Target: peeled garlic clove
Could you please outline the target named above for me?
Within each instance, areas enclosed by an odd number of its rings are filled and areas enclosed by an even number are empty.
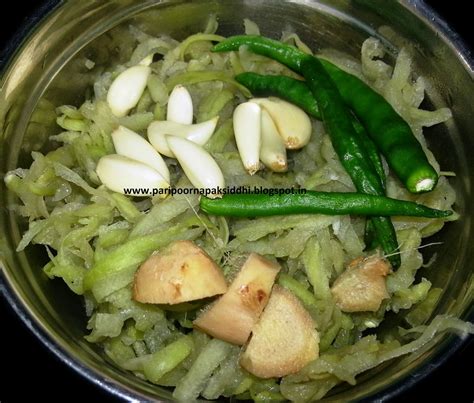
[[[284,172],[288,169],[286,151],[284,143],[269,113],[264,109],[261,110],[261,140],[260,159],[266,167],[275,172]]]
[[[107,96],[107,102],[114,115],[118,117],[124,117],[132,108],[136,106],[145,88],[151,71],[150,67],[142,65],[137,65],[127,69],[118,75],[110,87]]]
[[[170,175],[168,167],[159,153],[155,150],[151,144],[138,134],[123,126],[120,126],[111,134],[115,149],[118,154],[143,163],[153,168],[169,183],[170,181]]]
[[[144,66],[148,66],[151,65],[153,61],[154,53],[150,53],[137,64]]]
[[[174,122],[184,124],[192,124],[193,120],[193,105],[191,97],[188,91],[185,87],[181,85],[175,86],[170,95],[168,100],[166,120]]]
[[[214,132],[219,117],[217,116],[212,119],[197,124],[189,125],[168,121],[155,121],[150,124],[148,128],[148,138],[153,147],[160,153],[169,157],[175,157],[173,153],[169,147],[165,137],[167,135],[171,135],[187,139],[199,145],[205,145]]]
[[[236,142],[243,165],[250,175],[256,174],[260,167],[260,162],[259,157],[261,142],[261,107],[255,103],[248,102],[238,105],[234,111],[233,118],[233,125]]]
[[[309,142],[312,130],[310,119],[304,111],[298,107],[290,103],[275,97],[268,98],[256,98],[249,101],[259,105],[269,113],[275,124],[279,133],[282,138],[287,149],[298,149],[303,147]]]
[[[176,157],[189,181],[198,189],[214,189],[213,193],[206,194],[207,197],[212,198],[221,196],[219,189],[224,188],[225,184],[223,175],[221,169],[211,155],[200,146],[191,141],[180,137],[167,135],[166,139],[170,148]]]
[[[96,168],[96,173],[103,184],[109,189],[115,192],[132,196],[153,196],[158,194],[159,189],[164,189],[169,188],[169,184],[157,171],[145,164],[117,154],[103,156],[99,161]]]

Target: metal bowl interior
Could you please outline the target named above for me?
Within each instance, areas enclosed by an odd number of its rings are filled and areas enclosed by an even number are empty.
[[[458,174],[452,181],[458,194],[457,207],[462,219],[448,225],[434,238],[444,243],[437,248],[436,264],[420,273],[445,290],[434,314],[447,313],[464,318],[472,318],[473,242],[473,162],[467,157],[474,149],[474,140],[469,131],[470,118],[474,113],[474,104],[469,100],[474,88],[472,64],[464,47],[421,1],[380,2],[375,0],[293,1],[188,1],[120,0],[104,2],[85,0],[80,2],[63,2],[53,10],[33,29],[4,69],[0,94],[0,120],[2,127],[0,146],[2,173],[21,165],[25,168],[31,160],[30,150],[44,149],[47,136],[55,132],[54,122],[35,122],[35,110],[47,101],[53,105],[72,104],[79,105],[84,99],[84,95],[98,73],[112,64],[124,60],[131,43],[128,26],[132,24],[152,34],[164,33],[179,39],[203,29],[210,13],[216,13],[220,23],[219,33],[225,35],[242,33],[242,18],[250,18],[258,24],[265,35],[279,38],[282,30],[294,30],[313,48],[331,47],[357,57],[363,40],[369,35],[377,36],[386,42],[395,53],[406,38],[411,42],[418,72],[428,78],[431,84],[430,101],[433,106],[450,106],[455,119],[425,131],[430,146],[445,171],[454,171]],[[170,399],[170,391],[152,385],[114,366],[97,347],[84,341],[86,320],[81,299],[70,292],[62,282],[48,280],[40,269],[46,258],[43,249],[34,247],[23,253],[16,253],[15,248],[26,225],[7,208],[14,200],[0,180],[2,212],[0,218],[0,264],[3,272],[2,289],[16,311],[42,341],[66,362],[88,378],[115,394],[130,399]],[[455,349],[460,341],[453,336],[439,336],[419,351],[361,375],[356,386],[341,385],[328,396],[327,400],[357,400],[371,396],[388,396],[396,392],[400,383],[411,384],[430,367],[438,365],[446,351]],[[84,67],[85,56],[97,63],[91,71]],[[400,316],[389,319],[389,326],[397,326]],[[394,36],[383,26],[392,28],[400,36]]]

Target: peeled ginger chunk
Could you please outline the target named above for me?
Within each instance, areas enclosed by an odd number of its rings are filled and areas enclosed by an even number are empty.
[[[245,262],[237,276],[231,284],[228,291],[209,308],[200,315],[194,322],[194,326],[214,337],[238,345],[242,345],[246,342],[255,323],[266,305],[277,274],[280,269],[279,265],[268,260],[258,254],[252,253]]]
[[[297,372],[310,362],[316,359],[319,354],[319,336],[312,318],[299,301],[291,292],[279,286],[275,286],[266,307],[259,320],[252,330],[252,335],[246,349],[242,355],[240,361],[241,366],[249,372],[261,378],[281,377]]]
[[[162,250],[147,259],[138,270],[135,276],[133,288],[133,298],[137,301],[144,303],[175,304],[204,298],[225,293],[228,287],[222,272],[213,260],[200,248],[190,241],[175,241]]]
[[[386,286],[385,278],[390,272],[390,267],[388,262],[378,256],[372,256],[367,258],[359,258],[352,261],[347,268],[335,281],[331,289],[331,291],[337,306],[344,312],[357,312],[370,311],[374,312],[378,310],[383,300],[389,297]]]

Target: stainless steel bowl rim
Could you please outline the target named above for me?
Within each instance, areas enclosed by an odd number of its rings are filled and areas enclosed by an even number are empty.
[[[35,318],[31,316],[26,306],[11,288],[2,272],[0,279],[0,292],[27,328],[61,361],[79,374],[110,394],[127,401],[144,401],[144,396],[104,376],[78,361],[60,346],[44,329],[41,323]],[[421,364],[416,370],[405,377],[396,381],[387,388],[369,397],[371,401],[388,401],[414,385],[445,363],[449,358],[473,337],[463,338],[451,336],[444,343],[434,360]],[[471,49],[455,30],[450,27],[433,9],[422,0],[398,0],[428,25],[446,38],[461,58],[466,68],[472,76],[474,72],[474,56]],[[19,28],[4,48],[0,50],[0,73],[1,75],[22,42],[27,39],[32,29],[62,4],[63,0],[45,0],[25,21]],[[474,310],[472,308],[466,319],[474,322]]]

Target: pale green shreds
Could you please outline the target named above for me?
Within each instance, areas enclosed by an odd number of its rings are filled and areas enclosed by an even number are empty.
[[[135,199],[108,191],[100,182],[95,170],[98,159],[114,152],[110,133],[120,123],[144,136],[148,125],[153,119],[164,119],[170,90],[177,84],[185,85],[193,98],[195,121],[200,122],[219,115],[218,128],[205,147],[220,165],[228,186],[299,187],[323,191],[354,191],[350,178],[344,171],[320,122],[313,121],[313,135],[308,145],[301,150],[289,153],[289,172],[276,174],[264,170],[250,177],[242,166],[234,139],[232,120],[233,108],[251,94],[233,79],[236,72],[253,71],[265,74],[292,74],[284,66],[244,49],[228,54],[211,52],[212,45],[224,38],[216,34],[218,20],[212,15],[205,31],[179,42],[166,36],[154,37],[131,26],[130,31],[136,47],[130,47],[127,64],[110,67],[98,76],[88,100],[78,107],[41,105],[48,114],[42,119],[36,117],[37,125],[56,125],[64,131],[50,136],[53,151],[43,154],[34,150],[30,167],[9,172],[4,177],[7,188],[18,196],[14,211],[30,223],[16,249],[20,253],[31,244],[44,245],[50,259],[43,269],[50,278],[62,278],[73,292],[84,296],[88,318],[88,341],[102,346],[105,354],[119,366],[155,384],[170,387],[175,399],[188,403],[198,398],[217,399],[223,396],[260,401],[315,401],[339,383],[355,384],[360,373],[396,357],[421,350],[442,332],[450,330],[462,334],[474,332],[474,326],[449,316],[432,316],[443,291],[417,273],[424,263],[419,248],[425,238],[441,230],[445,221],[394,218],[402,261],[401,267],[386,280],[390,297],[376,313],[344,313],[335,305],[330,288],[350,260],[364,255],[364,222],[360,217],[307,215],[249,219],[214,218],[199,212],[198,197],[177,195],[163,199]],[[280,380],[261,380],[242,370],[238,361],[242,349],[192,329],[192,321],[209,300],[172,307],[136,303],[131,297],[133,276],[140,264],[155,251],[178,239],[194,240],[222,267],[227,278],[233,277],[247,253],[256,252],[279,261],[282,271],[276,282],[297,296],[314,319],[320,336],[320,357],[301,370]],[[377,39],[369,38],[362,47],[362,66],[334,52],[325,51],[324,56],[363,78],[381,93],[411,125],[435,167],[439,167],[423,137],[422,128],[448,119],[451,115],[446,108],[431,112],[421,110],[426,81],[420,76],[414,82],[409,52],[401,51],[393,67],[383,61],[384,47]],[[112,114],[106,102],[107,91],[114,77],[126,68],[139,62],[151,54],[157,55],[142,99],[129,115],[119,119]],[[419,196],[409,195],[390,174],[386,183],[389,196],[404,199],[410,198],[437,209],[451,209],[455,201],[455,194],[446,177],[442,177],[435,191]],[[403,315],[401,327],[376,333],[388,310]],[[190,183],[172,158],[166,160],[176,187],[190,187]],[[281,39],[311,54],[309,49],[294,32],[283,32]],[[259,27],[250,20],[244,20],[246,34],[259,34]]]

